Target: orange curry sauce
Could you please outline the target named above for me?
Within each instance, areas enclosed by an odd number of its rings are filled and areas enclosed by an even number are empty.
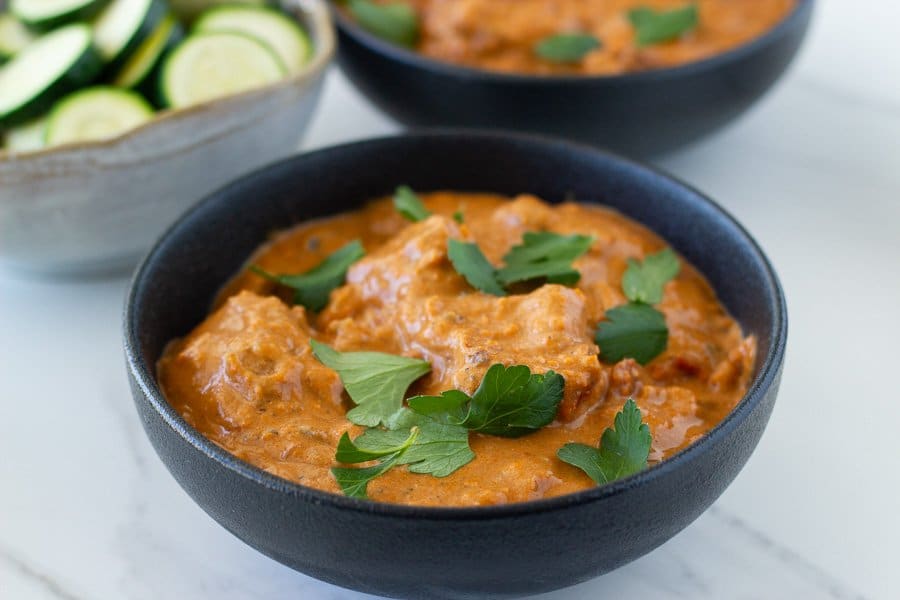
[[[420,505],[483,505],[523,501],[573,492],[595,485],[583,472],[557,459],[556,451],[568,441],[595,445],[629,396],[636,400],[653,435],[650,462],[660,461],[699,438],[727,415],[745,393],[755,360],[755,339],[745,337],[702,276],[683,260],[680,274],[666,285],[664,299],[657,307],[665,314],[670,333],[667,350],[644,367],[629,358],[616,364],[602,364],[592,335],[605,310],[625,302],[620,282],[629,258],[642,258],[665,247],[664,242],[646,228],[606,208],[572,203],[552,206],[526,194],[511,200],[495,195],[442,192],[421,195],[434,216],[413,225],[398,215],[388,199],[375,202],[359,211],[301,224],[280,234],[256,252],[251,261],[274,273],[296,273],[310,269],[347,242],[360,238],[368,255],[350,268],[346,284],[332,292],[329,305],[317,315],[284,302],[283,290],[245,270],[225,287],[212,314],[185,338],[171,342],[157,368],[166,397],[191,425],[229,452],[269,472],[304,485],[341,493],[330,471],[339,437],[348,430],[353,438],[364,430],[344,418],[351,404],[336,374],[311,355],[310,337],[330,344],[340,351],[371,350],[428,359],[433,370],[410,388],[409,395],[459,389],[472,394],[491,363],[526,364],[536,373],[552,369],[566,377],[565,396],[554,424],[516,440],[471,433],[470,444],[477,458],[446,478],[408,473],[406,467],[394,468],[368,485],[371,500]],[[594,235],[592,249],[574,263],[582,278],[575,288],[546,284],[529,292],[500,298],[476,291],[455,271],[447,256],[448,237],[475,240],[495,265],[527,230]],[[450,216],[460,209],[465,225],[458,225]]]
[[[760,36],[784,19],[794,8],[797,0],[698,0],[699,27],[672,41],[638,48],[628,14],[630,10],[644,7],[660,10],[680,9],[691,3],[684,0],[406,0],[419,14],[420,36],[417,51],[436,60],[494,71],[528,74],[562,74],[607,75],[675,66],[711,57],[746,43]],[[551,35],[574,32],[591,34],[600,40],[602,46],[575,63],[555,63],[538,57],[534,50],[537,43]],[[376,0],[387,5],[398,0]]]

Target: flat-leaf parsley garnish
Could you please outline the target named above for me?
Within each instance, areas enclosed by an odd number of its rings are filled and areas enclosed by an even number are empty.
[[[456,271],[465,278],[470,285],[486,293],[498,296],[504,296],[506,292],[496,279],[495,269],[483,254],[476,243],[466,242],[450,238],[448,242],[448,256]]]
[[[600,348],[600,359],[611,364],[626,358],[632,358],[641,364],[646,364],[665,350],[668,340],[668,330],[664,314],[650,305],[662,301],[665,284],[679,274],[680,264],[677,257],[671,249],[665,249],[658,253],[647,257],[641,262],[631,259],[622,280],[623,291],[630,302],[607,311],[595,334],[595,340]]]
[[[328,256],[317,266],[303,273],[290,275],[279,275],[270,273],[255,265],[251,266],[250,270],[260,276],[290,288],[294,290],[294,303],[302,305],[308,309],[317,312],[321,310],[327,305],[331,291],[343,284],[349,267],[364,256],[365,252],[360,240],[354,240]]]
[[[635,29],[637,44],[641,47],[669,41],[675,39],[696,28],[699,22],[699,11],[697,5],[692,3],[681,8],[659,11],[646,7],[632,9],[628,14],[630,22]]]
[[[417,412],[448,423],[460,425],[474,432],[504,437],[519,437],[537,430],[551,423],[554,419],[563,396],[564,378],[551,370],[543,374],[532,374],[528,366],[520,365],[506,367],[500,364],[494,364],[488,369],[479,386],[471,397],[458,390],[446,391],[440,396],[419,396],[410,398],[408,402],[411,409]]]
[[[362,28],[379,37],[395,44],[408,47],[414,46],[418,40],[419,34],[419,21],[417,13],[411,5],[404,2],[396,2],[385,4],[381,4],[368,0],[345,0],[350,12]]]
[[[535,431],[552,422],[563,396],[564,378],[550,370],[542,375],[533,375],[527,366],[518,365],[510,367],[496,364],[488,369],[479,387],[472,396],[458,390],[445,391],[439,396],[418,396],[408,399],[409,408],[400,408],[377,427],[370,428],[353,440],[345,433],[339,442],[335,457],[338,462],[352,464],[379,461],[377,465],[361,468],[333,467],[332,472],[345,494],[365,499],[368,483],[396,466],[407,465],[410,472],[444,478],[469,463],[476,457],[469,444],[469,431],[505,437],[518,437]]]
[[[498,269],[494,268],[476,244],[452,239],[448,241],[448,255],[455,269],[475,288],[494,295],[505,295],[507,287],[513,284],[538,280],[570,286],[574,285],[580,280],[580,273],[572,267],[572,262],[587,252],[594,240],[591,236],[577,235],[563,235],[551,232],[525,232],[521,244],[514,246],[504,257],[504,266]]]
[[[581,33],[564,33],[549,36],[539,41],[534,48],[535,53],[538,57],[552,62],[563,63],[572,63],[581,61],[588,53],[601,47],[601,41],[593,35]]]
[[[577,443],[568,443],[558,450],[557,455],[563,461],[581,469],[599,485],[614,481],[636,473],[646,468],[652,439],[649,427],[642,422],[642,414],[633,399],[629,399],[620,412],[615,415],[614,428],[607,428],[602,435],[599,448]]]
[[[405,392],[414,381],[430,371],[431,367],[429,362],[423,360],[377,352],[339,352],[327,345],[315,340],[310,340],[314,355],[326,366],[337,372],[349,396],[356,406],[347,413],[347,417],[352,423],[372,427],[387,423],[388,419],[401,408]]]
[[[393,203],[396,210],[405,218],[410,221],[415,222],[421,221],[429,217],[431,213],[424,205],[421,200],[409,186],[401,185],[396,190],[393,199]]]

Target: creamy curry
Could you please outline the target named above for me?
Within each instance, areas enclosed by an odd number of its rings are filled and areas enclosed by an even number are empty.
[[[388,200],[376,201],[358,211],[299,225],[274,237],[254,254],[251,261],[276,274],[307,271],[350,240],[361,239],[367,255],[349,268],[345,284],[332,291],[328,305],[318,315],[296,305],[277,286],[245,270],[225,286],[211,315],[185,338],[171,342],[158,365],[159,382],[168,400],[190,424],[230,453],[277,476],[314,488],[341,493],[329,468],[335,466],[335,449],[342,434],[363,431],[344,417],[351,405],[337,374],[312,356],[310,338],[325,342],[340,351],[369,350],[427,359],[433,370],[410,387],[409,395],[459,389],[471,394],[491,363],[528,365],[537,374],[552,369],[566,378],[564,396],[554,423],[516,440],[472,433],[469,441],[477,458],[445,479],[394,468],[369,484],[368,496],[375,501],[421,505],[487,505],[523,501],[575,492],[595,485],[582,471],[559,460],[555,453],[564,443],[579,442],[594,446],[628,398],[634,398],[652,432],[651,465],[696,441],[725,417],[744,395],[755,363],[755,338],[744,336],[703,277],[682,259],[679,275],[667,283],[659,307],[669,326],[669,341],[665,351],[643,367],[631,358],[609,365],[599,360],[593,332],[607,309],[624,303],[621,279],[629,258],[641,258],[666,247],[661,239],[641,225],[607,208],[575,203],[549,205],[528,194],[511,199],[489,194],[441,192],[421,195],[432,216],[415,224],[402,219]],[[494,264],[529,230],[594,236],[590,250],[573,263],[582,276],[574,288],[549,283],[503,298],[476,291],[454,269],[447,256],[448,238],[475,240]],[[464,225],[450,217],[459,210]]]
[[[415,49],[423,55],[442,61],[493,71],[530,74],[562,74],[609,75],[675,66],[711,57],[746,43],[762,35],[784,19],[795,6],[797,0],[700,0],[696,2],[699,17],[696,25],[675,38],[646,45],[639,44],[629,12],[635,9],[649,8],[658,11],[677,10],[692,4],[683,0],[405,0],[417,13],[419,32]],[[535,52],[536,46],[548,37],[568,33],[590,34],[599,41],[599,46],[577,61],[559,62],[544,59]],[[381,4],[393,4],[398,0],[376,0]]]

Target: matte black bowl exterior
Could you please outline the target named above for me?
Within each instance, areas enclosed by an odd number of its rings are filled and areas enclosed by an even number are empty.
[[[796,9],[784,21],[763,36],[743,46],[710,59],[678,67],[617,76],[591,77],[559,77],[500,74],[438,62],[384,41],[364,31],[337,9],[334,13],[339,32],[339,63],[350,80],[376,105],[403,124],[411,126],[452,126],[505,129],[557,135],[598,145],[638,156],[653,156],[684,146],[727,124],[751,106],[775,83],[795,56],[808,28],[813,10],[813,0],[799,0]]]
[[[181,218],[161,239],[136,272],[127,302],[124,329],[128,368],[137,409],[150,440],[174,477],[205,511],[241,539],[272,558],[312,576],[347,587],[390,596],[421,598],[471,598],[508,597],[561,588],[608,572],[656,548],[694,520],[721,494],[745,463],[760,438],[773,406],[781,372],[786,334],[786,309],[777,277],[755,242],[730,216],[703,195],[658,172],[587,147],[517,135],[438,132],[354,143],[296,157],[256,172],[213,194]],[[655,229],[709,278],[722,300],[747,331],[758,335],[760,361],[749,393],[728,418],[703,439],[671,459],[623,481],[568,496],[505,506],[474,508],[420,508],[362,501],[306,488],[268,474],[228,454],[189,426],[163,398],[155,381],[155,364],[168,340],[187,333],[204,318],[216,292],[270,233],[301,221],[355,208],[364,200],[391,192],[401,182],[420,190],[443,189],[536,194],[552,202],[570,198],[609,205]]]

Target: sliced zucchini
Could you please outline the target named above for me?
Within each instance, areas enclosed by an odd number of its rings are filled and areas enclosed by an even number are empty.
[[[286,68],[272,49],[258,39],[236,32],[199,32],[189,36],[164,59],[160,80],[160,96],[166,105],[175,108],[187,106],[269,84],[282,79],[286,74]]]
[[[94,24],[94,32],[95,44],[108,65],[107,72],[114,73],[118,71],[146,38],[150,36],[167,13],[166,6],[163,0],[114,0],[101,12]]]
[[[313,51],[311,42],[306,32],[300,28],[296,20],[277,10],[263,7],[231,5],[210,9],[201,15],[196,22],[194,28],[198,31],[237,31],[257,38],[268,44],[279,56],[290,74],[299,72],[312,56]]]
[[[7,127],[23,123],[43,114],[58,99],[67,93],[92,81],[102,70],[102,59],[92,44],[90,27],[83,24],[74,24],[60,28],[39,38],[20,52],[10,61],[0,68],[0,126]]]
[[[153,109],[142,96],[132,91],[113,87],[97,86],[78,91],[63,98],[55,104],[48,117],[45,142],[48,147],[67,143],[100,140],[114,137],[145,123],[153,117]]]
[[[0,14],[0,64],[7,60],[30,44],[35,38],[20,21],[8,13]]]
[[[10,129],[5,136],[5,145],[6,149],[12,152],[21,153],[38,150],[44,147],[44,143],[46,126],[46,117],[42,117]]]
[[[183,30],[180,24],[173,15],[168,14],[159,23],[154,31],[143,42],[128,59],[112,80],[113,84],[117,86],[145,90],[150,83],[155,84],[156,67],[160,64],[162,55],[179,41],[183,35]],[[148,90],[152,92],[152,88]]]
[[[90,20],[107,4],[109,0],[10,0],[9,6],[12,13],[27,26],[40,31],[48,31],[68,23]]]
[[[190,22],[203,12],[211,8],[224,5],[244,5],[263,6],[267,4],[267,0],[169,0],[169,5],[174,13],[184,22]]]

